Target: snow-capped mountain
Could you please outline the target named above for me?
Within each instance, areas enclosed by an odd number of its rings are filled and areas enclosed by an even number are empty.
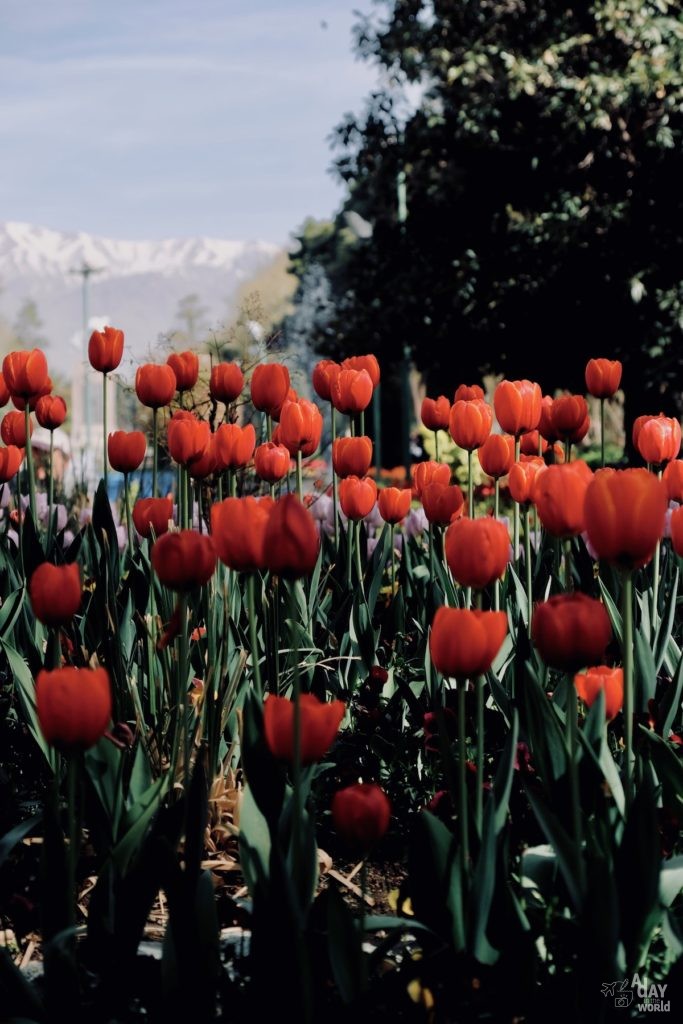
[[[16,222],[0,223],[0,319],[11,325],[27,299],[35,301],[42,326],[39,333],[49,342],[48,357],[62,363],[65,374],[77,354],[78,337],[82,326],[82,276],[77,272],[84,264],[98,271],[89,277],[89,310],[92,317],[106,320],[125,331],[127,351],[134,362],[144,358],[160,337],[184,326],[177,318],[178,304],[185,297],[194,293],[203,312],[201,324],[204,329],[218,329],[230,319],[237,289],[277,256],[278,247],[268,242],[243,242],[208,238],[172,239],[160,241],[127,241],[96,237],[83,233],[67,233]]]

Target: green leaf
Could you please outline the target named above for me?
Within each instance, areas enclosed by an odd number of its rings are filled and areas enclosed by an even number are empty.
[[[623,643],[623,628],[621,615],[610,593],[604,583],[602,579],[598,576],[598,582],[603,600],[615,635],[620,645]]]
[[[335,886],[330,885],[327,892],[327,922],[330,960],[334,979],[343,1002],[348,1005],[358,999],[366,987],[366,974],[360,932],[350,910]]]
[[[251,787],[245,786],[240,812],[240,833],[239,837],[240,853],[240,863],[248,886],[252,894],[267,887],[270,872],[271,838],[268,822],[256,803]]]
[[[4,862],[17,844],[23,840],[40,822],[42,818],[42,814],[36,814],[22,822],[5,834],[0,841],[0,868]]]
[[[659,887],[660,900],[665,907],[669,908],[683,888],[683,855],[679,855],[665,862],[660,872]]]
[[[38,720],[35,698],[35,684],[27,663],[15,649],[1,637],[0,644],[6,655],[14,680],[17,694],[28,728],[45,757],[53,773],[56,769],[56,755],[54,750],[44,739]]]
[[[646,712],[649,701],[654,698],[656,686],[656,668],[651,645],[645,630],[641,627],[635,634],[635,665],[636,669],[635,678],[634,706],[636,712]]]
[[[663,695],[659,708],[659,712],[662,717],[661,726],[661,734],[666,741],[672,729],[676,716],[680,712],[681,704],[681,695],[683,688],[683,654],[679,660],[674,679]]]
[[[555,851],[563,878],[576,913],[581,913],[583,897],[580,885],[579,864],[579,857],[574,843],[568,835],[557,817],[534,786],[525,781],[526,792],[533,811],[548,841]]]

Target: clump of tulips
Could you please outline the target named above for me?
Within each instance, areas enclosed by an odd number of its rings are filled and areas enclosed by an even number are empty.
[[[600,451],[587,448],[591,408],[584,394],[547,394],[531,379],[502,380],[489,395],[476,383],[422,401],[420,415],[436,455],[387,478],[373,467],[380,367],[372,354],[318,362],[308,383],[281,362],[206,365],[203,354],[181,351],[137,368],[135,395],[151,416],[151,430],[106,431],[107,378],[122,363],[124,334],[109,326],[92,334],[88,357],[104,388],[104,470],[123,474],[122,501],[112,509],[102,482],[78,536],[67,542],[54,513],[50,472],[47,524],[40,519],[31,443],[33,421],[52,432],[65,422],[66,404],[53,391],[41,351],[10,353],[3,362],[0,399],[16,405],[1,422],[0,484],[12,493],[2,551],[0,649],[8,696],[40,763],[44,816],[14,823],[7,849],[35,830],[43,839],[45,986],[36,993],[9,964],[0,971],[0,994],[11,993],[10,1017],[50,1019],[67,1003],[83,1019],[109,1005],[114,1020],[145,999],[135,962],[147,915],[161,890],[168,907],[161,991],[149,1005],[211,1019],[227,1009],[236,984],[251,1013],[267,1012],[272,990],[297,1020],[315,1021],[333,1012],[413,1014],[418,1002],[444,1019],[496,1019],[505,1016],[550,1015],[560,989],[577,1019],[600,1019],[603,985],[646,971],[662,984],[679,947],[683,633],[678,608],[683,536],[681,423],[661,414],[638,417],[631,436],[642,465],[605,465],[605,409],[622,382],[619,362],[594,358],[585,369],[587,394],[600,401]],[[251,933],[251,957],[230,978],[221,959],[220,926],[238,922]],[[372,874],[390,858],[401,876],[389,914],[376,907]],[[132,483],[152,445],[151,495],[134,499]],[[159,453],[164,448],[176,472],[172,493],[160,493]],[[86,871],[95,877],[86,922],[77,899]],[[321,879],[322,845],[339,863]],[[443,455],[459,450],[466,480]],[[224,885],[227,865],[239,872],[239,886]],[[477,499],[483,476],[492,507]]]

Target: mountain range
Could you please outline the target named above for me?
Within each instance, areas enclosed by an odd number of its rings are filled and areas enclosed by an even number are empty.
[[[80,232],[62,232],[18,222],[0,223],[0,320],[11,325],[28,299],[34,302],[42,324],[36,333],[46,340],[48,359],[57,363],[65,376],[82,350],[82,276],[77,272],[86,264],[98,272],[89,276],[89,312],[93,322],[108,323],[124,329],[129,367],[147,358],[160,338],[184,327],[177,317],[179,302],[190,294],[197,295],[203,332],[221,329],[234,313],[237,290],[274,260],[281,251],[277,245],[261,241],[234,241],[202,237],[153,241],[128,241],[99,237]]]

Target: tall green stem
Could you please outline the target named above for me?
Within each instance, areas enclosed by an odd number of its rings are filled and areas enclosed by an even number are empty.
[[[359,520],[354,524],[355,530],[355,536],[354,540],[355,548],[356,568],[358,580],[358,585],[361,595],[364,596],[364,583],[361,553],[361,524]]]
[[[295,890],[298,894],[300,881],[301,847],[301,829],[303,809],[301,779],[301,710],[300,699],[301,695],[298,659],[298,651],[297,632],[295,626],[297,615],[297,605],[295,593],[295,584],[293,580],[290,584],[290,620],[292,624],[292,633],[291,640],[293,651],[293,701],[294,705],[293,738],[293,754],[292,777],[294,810],[292,818],[293,871]]]
[[[439,444],[438,429],[434,430],[435,448],[435,459],[438,463],[439,459]]]
[[[302,454],[300,450],[297,451],[296,466],[297,493],[299,501],[303,502],[303,487],[302,464]]]
[[[391,565],[391,595],[393,600],[396,588],[395,579],[395,527],[394,523],[390,523]]]
[[[129,494],[129,473],[124,473],[124,496],[126,520],[129,552],[132,557],[133,552],[133,544],[131,520],[131,516]]]
[[[498,477],[496,477],[494,487],[494,516],[497,522],[499,518],[500,496],[500,482]],[[500,580],[497,578],[494,583],[494,611],[500,611]]]
[[[458,815],[462,856],[463,871],[467,871],[469,864],[469,842],[468,809],[466,778],[466,733],[465,710],[465,694],[466,682],[458,679],[457,686],[457,708],[458,770]]]
[[[179,640],[177,703],[176,712],[178,716],[178,730],[182,729],[184,744],[184,776],[185,792],[188,791],[190,772],[190,729],[188,720],[186,694],[189,664],[188,653],[188,613],[187,597],[184,593],[180,593],[178,601],[179,629],[180,627]]]
[[[49,472],[48,493],[48,548],[50,543],[52,535],[53,519],[54,491],[54,431],[50,430]]]
[[[526,590],[528,609],[528,635],[531,636],[533,599],[532,576],[531,549],[530,522],[530,506],[525,504],[524,511],[525,558],[525,568]]]
[[[30,428],[30,408],[27,400],[24,411],[25,419],[26,448],[27,472],[28,475],[30,506],[33,522],[37,531],[38,525],[36,518],[36,499],[34,469]]]
[[[105,371],[102,376],[103,382],[103,475],[105,486],[105,491],[107,490],[108,478],[108,451],[107,412],[107,375]]]
[[[519,558],[520,511],[519,504],[515,501],[513,505],[513,564],[517,566]],[[515,462],[519,462],[521,450],[521,438],[516,436],[515,443]]]
[[[485,676],[479,676],[476,680],[476,759],[477,777],[475,818],[477,833],[481,838],[483,822],[484,763],[485,741],[484,707],[485,701]]]
[[[603,469],[605,465],[605,401],[604,397],[600,397],[600,420],[601,466]]]
[[[625,795],[627,807],[630,807],[633,797],[633,786],[634,764],[633,741],[634,686],[633,671],[633,582],[631,570],[625,570],[622,575],[622,607],[623,649],[622,654],[624,682],[624,703],[623,707],[625,742]]]
[[[258,696],[262,698],[263,694],[258,645],[256,613],[255,608],[255,587],[257,575],[255,572],[249,572],[247,578],[247,594],[249,625],[249,632],[253,671],[254,687]]]
[[[352,565],[353,543],[354,533],[352,520],[347,519],[346,532],[346,571],[347,589],[350,594],[353,588],[352,575]]]
[[[583,887],[584,869],[582,851],[583,836],[582,831],[577,750],[577,698],[573,678],[569,677],[567,681],[566,732],[567,748],[571,801],[573,835],[577,851],[577,861],[579,865],[581,889]]]
[[[467,456],[468,468],[468,514],[471,520],[474,516],[473,480],[473,454],[471,450],[468,450]]]
[[[336,473],[333,468],[332,480],[333,490],[333,506],[334,528],[334,538],[335,548],[338,554],[339,540],[338,503],[338,479]],[[337,434],[336,421],[336,408],[331,404],[331,430],[333,450]]]
[[[153,410],[153,426],[152,433],[153,455],[153,469],[152,492],[152,497],[156,498],[158,493],[157,488],[158,464],[158,411],[156,407]]]

